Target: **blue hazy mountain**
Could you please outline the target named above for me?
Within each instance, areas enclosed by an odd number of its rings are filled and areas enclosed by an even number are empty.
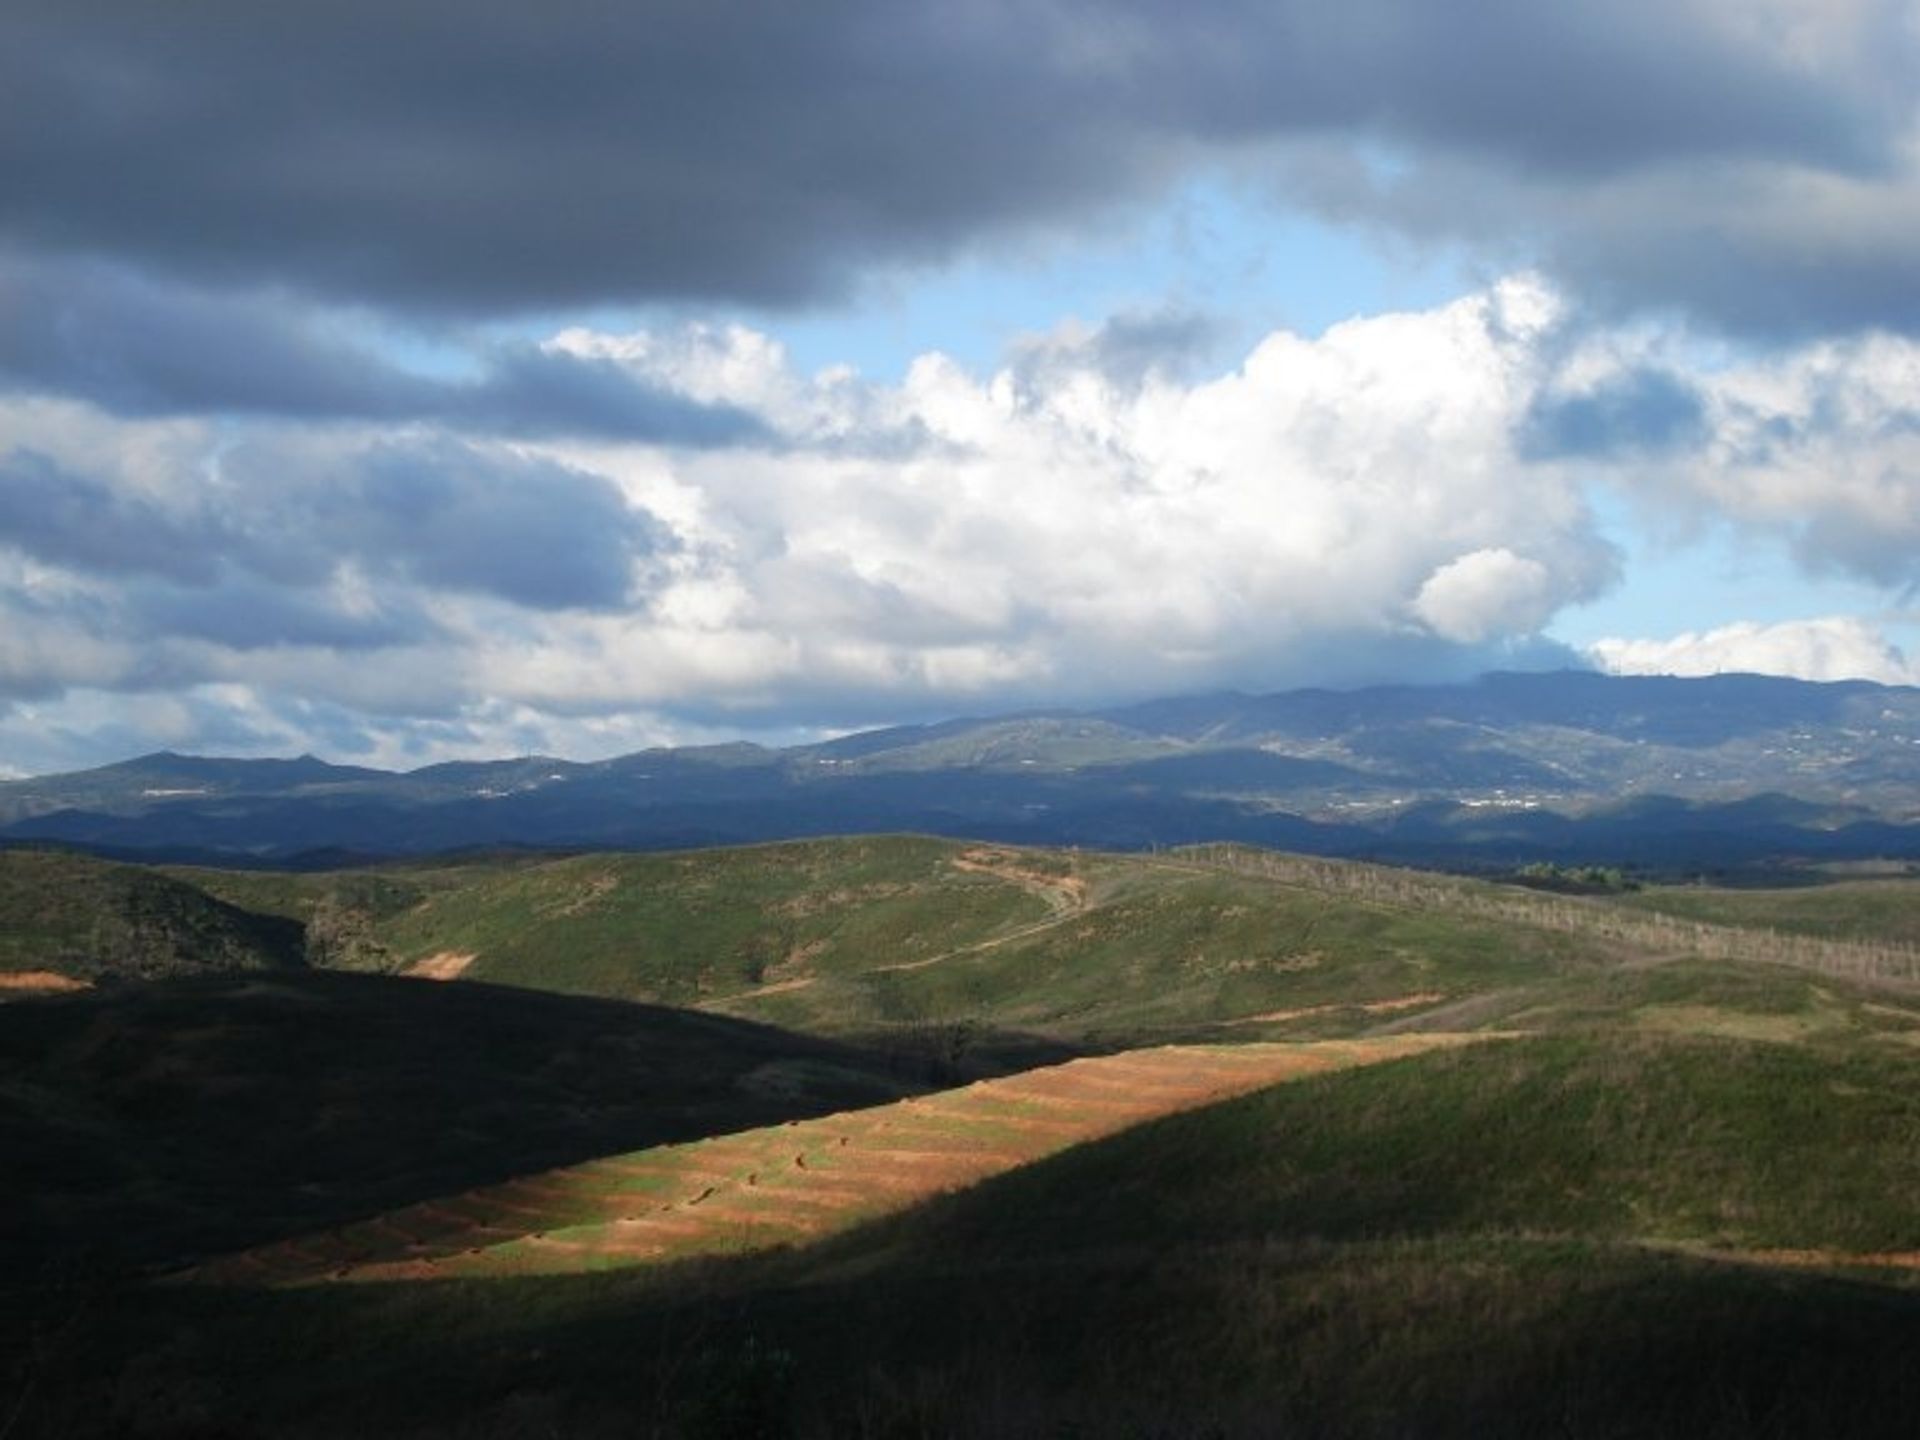
[[[89,771],[0,784],[0,841],[51,841],[132,854],[287,860],[296,856],[409,854],[481,846],[662,848],[834,833],[908,830],[1006,840],[1132,848],[1225,838],[1326,853],[1465,863],[1565,857],[1665,864],[1699,856],[1734,862],[1781,856],[1920,855],[1920,690],[1858,682],[1819,684],[1744,674],[1691,679],[1567,673],[1490,675],[1469,684],[1189,696],[1094,712],[1047,711],[890,728],[782,750],[742,744],[649,750],[591,764],[541,757],[437,765],[403,773],[300,759],[244,760],[157,754]]]

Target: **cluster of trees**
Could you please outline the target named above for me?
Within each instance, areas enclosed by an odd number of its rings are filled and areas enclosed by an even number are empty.
[[[1640,889],[1639,883],[1628,876],[1618,867],[1593,865],[1566,866],[1550,862],[1535,862],[1517,869],[1512,877],[1516,883],[1533,888],[1576,894],[1601,894],[1620,893]]]

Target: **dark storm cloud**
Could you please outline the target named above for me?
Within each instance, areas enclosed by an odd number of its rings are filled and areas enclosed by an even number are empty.
[[[1692,446],[1706,437],[1704,401],[1696,389],[1684,379],[1663,369],[1641,368],[1616,376],[1591,391],[1569,395],[1546,393],[1537,396],[1521,423],[1516,447],[1526,459],[1616,459],[1669,453]]]
[[[1083,220],[1098,207],[1147,193],[1199,157],[1310,136],[1389,145],[1414,157],[1449,154],[1505,174],[1578,185],[1633,171],[1765,162],[1885,182],[1909,116],[1912,43],[1897,5],[1884,4],[1838,63],[1821,67],[1759,44],[1737,6],[1627,0],[1605,6],[1540,5],[1529,0],[1352,0],[1348,3],[1036,4],[827,0],[804,6],[563,0],[537,8],[499,0],[263,5],[250,0],[13,0],[0,24],[0,236],[45,252],[108,254],[221,283],[280,282],[337,298],[476,313],[675,297],[783,304],[833,296],[875,263],[938,259],[986,233]],[[1836,234],[1823,257],[1869,286],[1895,235]]]
[[[206,590],[238,574],[297,591],[325,585],[344,563],[375,579],[487,595],[532,609],[614,609],[631,601],[636,570],[671,542],[653,517],[632,508],[611,481],[554,463],[489,452],[450,441],[393,442],[364,447],[294,445],[269,438],[240,445],[224,458],[220,485],[183,484],[175,497],[159,498],[65,469],[43,454],[18,449],[0,458],[0,542],[44,562],[109,579],[143,577]],[[316,614],[300,600],[278,613],[271,606],[231,622],[263,644],[267,633]],[[177,600],[179,612],[201,614],[235,597],[211,592],[200,600]]]
[[[0,386],[81,397],[119,415],[144,416],[213,411],[299,415],[397,416],[431,402],[432,385],[401,375],[366,352],[298,321],[286,308],[254,297],[203,295],[162,287],[102,265],[27,264],[16,261],[0,265]]]
[[[280,296],[222,293],[159,283],[98,263],[0,261],[0,388],[78,397],[118,415],[136,417],[215,413],[323,420],[438,421],[470,432],[529,437],[576,435],[697,447],[764,440],[768,434],[758,419],[731,407],[704,405],[649,387],[620,365],[522,345],[497,345],[483,350],[477,378],[442,381],[403,370],[366,347],[332,332],[326,320]]]

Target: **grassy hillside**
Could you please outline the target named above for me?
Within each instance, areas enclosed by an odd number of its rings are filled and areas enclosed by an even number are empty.
[[[1094,1044],[1120,1044],[1208,1032],[1225,1022],[1260,1029],[1262,1017],[1428,996],[1426,1003],[1492,987],[1523,982],[1599,960],[1597,952],[1566,937],[1327,896],[1310,890],[1134,860],[1082,859],[1073,870],[1085,887],[1085,905],[1026,932],[917,965],[821,976],[807,986],[735,998],[729,1008],[805,1029],[826,1021],[879,1024],[931,1017],[1073,1036]]]
[[[1229,873],[1177,859],[979,846],[909,836],[655,855],[596,855],[328,875],[270,876],[183,872],[224,898],[304,920],[315,962],[402,970],[438,959],[456,961],[466,977],[542,989],[713,1008],[808,1032],[846,1035],[921,1032],[928,1043],[977,1048],[997,1035],[1042,1034],[1067,1044],[1110,1046],[1209,1033],[1221,1025],[1291,1029],[1309,1011],[1317,1033],[1375,1023],[1366,1005],[1440,1001],[1613,962],[1612,943],[1411,902]]]
[[[14,848],[0,851],[0,975],[45,972],[87,982],[107,978],[148,979],[213,971],[287,968],[302,963],[304,940],[300,927],[280,917],[260,914],[216,899],[197,888],[148,868],[110,863],[61,852]]]
[[[1315,1079],[1152,1124],[1039,1163],[808,1258],[804,1274],[840,1302],[881,1289],[898,1305],[945,1303],[955,1320],[915,1314],[946,1346],[921,1350],[918,1411],[974,1406],[978,1376],[1002,1376],[1009,1409],[1032,1428],[1158,1415],[1178,1434],[1898,1434],[1920,1389],[1898,1351],[1920,1337],[1920,1300],[1906,1278],[1920,1261],[1920,1220],[1908,1201],[1920,1176],[1920,1061],[1908,1056],[1845,1057],[1762,1043],[1595,1036],[1542,1038],[1457,1050]],[[792,1347],[804,1376],[823,1368],[801,1325],[767,1342]],[[957,1316],[991,1304],[1007,1325],[964,1333]],[[982,1410],[954,1433],[993,1433],[992,1400]],[[1065,1323],[1073,1313],[1101,1315],[1097,1328]],[[1803,1280],[1811,1265],[1849,1281]],[[1054,1337],[1039,1357],[1023,1350],[1038,1335]],[[792,1291],[762,1301],[778,1315]]]
[[[1169,1233],[1234,1244],[1271,1238],[1326,1242],[1562,1235],[1592,1241],[1750,1249],[1797,1247],[1856,1252],[1919,1251],[1920,1054],[1826,1054],[1806,1047],[1687,1036],[1546,1035],[1458,1049],[1292,1085],[1153,1124],[1006,1177],[991,1196],[954,1203],[907,1226],[919,1264],[984,1250],[1000,1258],[1147,1246]]]
[[[805,976],[920,958],[990,937],[1046,915],[1046,905],[1022,885],[967,866],[964,846],[926,839],[893,837],[761,846],[663,855],[585,856],[479,873],[456,888],[438,889],[383,927],[381,936],[403,962],[439,952],[472,953],[474,977],[584,993],[692,1003]]]

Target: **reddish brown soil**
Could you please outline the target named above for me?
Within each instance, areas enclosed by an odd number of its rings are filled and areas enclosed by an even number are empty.
[[[473,952],[441,951],[416,961],[400,972],[408,977],[444,981],[459,979],[478,957]]]
[[[950,860],[952,867],[964,872],[990,875],[1010,881],[1036,894],[1055,912],[1074,912],[1085,908],[1087,897],[1087,883],[1081,876],[1052,874],[1023,867],[1017,852],[973,848]]]

